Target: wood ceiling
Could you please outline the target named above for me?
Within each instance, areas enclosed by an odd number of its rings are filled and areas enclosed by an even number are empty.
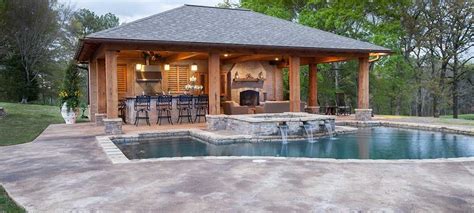
[[[281,67],[286,67],[288,64],[288,56],[279,55],[273,54],[251,54],[229,53],[222,53],[220,59],[221,57],[221,64],[233,64],[241,62],[252,61],[271,61],[280,66]],[[208,60],[208,53],[198,52],[184,52],[162,51],[145,51],[160,56],[164,62],[168,63],[172,63],[177,61],[186,60]],[[304,65],[316,63],[329,63],[356,59],[360,56],[356,54],[339,54],[334,56],[330,55],[323,55],[319,57],[301,57],[301,65]],[[143,58],[144,51],[132,50],[121,50],[118,56],[119,59],[130,59]]]

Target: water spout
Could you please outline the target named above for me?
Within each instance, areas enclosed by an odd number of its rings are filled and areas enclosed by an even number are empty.
[[[324,125],[326,130],[327,130],[328,133],[331,139],[335,139],[334,136],[334,132],[331,124],[329,123],[325,123]]]
[[[285,123],[287,122],[285,122],[281,123],[278,127],[280,130],[280,132],[282,140],[282,144],[288,144],[288,130],[289,128],[287,124]]]
[[[315,130],[315,125],[305,122],[303,122],[303,127],[305,130],[307,136],[307,140],[309,143],[313,143],[317,141],[314,138],[313,133]]]

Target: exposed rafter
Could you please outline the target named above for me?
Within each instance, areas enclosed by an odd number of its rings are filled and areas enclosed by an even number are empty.
[[[223,64],[232,64],[242,62],[250,61],[267,60],[272,60],[277,56],[271,55],[246,55],[242,56],[225,60],[224,59]]]
[[[169,63],[177,61],[189,59],[198,55],[202,53],[194,52],[184,52],[182,53],[178,53],[170,56],[165,59],[166,62]]]

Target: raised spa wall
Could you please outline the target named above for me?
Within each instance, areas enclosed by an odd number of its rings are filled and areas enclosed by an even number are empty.
[[[208,130],[213,131],[231,131],[237,133],[246,134],[254,136],[273,136],[281,134],[279,127],[282,123],[288,125],[288,134],[293,135],[304,135],[306,130],[302,127],[304,123],[314,125],[314,133],[328,132],[327,131],[324,124],[330,124],[333,130],[335,129],[335,118],[331,116],[327,116],[304,113],[281,113],[279,114],[268,114],[246,115],[208,115],[207,120]]]

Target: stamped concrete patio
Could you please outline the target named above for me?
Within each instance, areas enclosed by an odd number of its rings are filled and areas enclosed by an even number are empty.
[[[343,211],[356,210],[367,211],[372,210],[403,211],[468,212],[474,210],[474,160],[386,161],[268,159],[264,162],[255,162],[251,159],[212,159],[112,164],[95,141],[95,137],[104,130],[89,124],[80,124],[75,126],[51,125],[34,142],[15,146],[0,147],[0,182],[16,202],[32,212],[96,211],[107,212],[129,211],[138,212],[165,211],[170,212],[201,212],[205,211],[234,212],[256,212]],[[202,128],[202,125],[181,127],[184,128]],[[130,127],[126,132],[138,131]]]

